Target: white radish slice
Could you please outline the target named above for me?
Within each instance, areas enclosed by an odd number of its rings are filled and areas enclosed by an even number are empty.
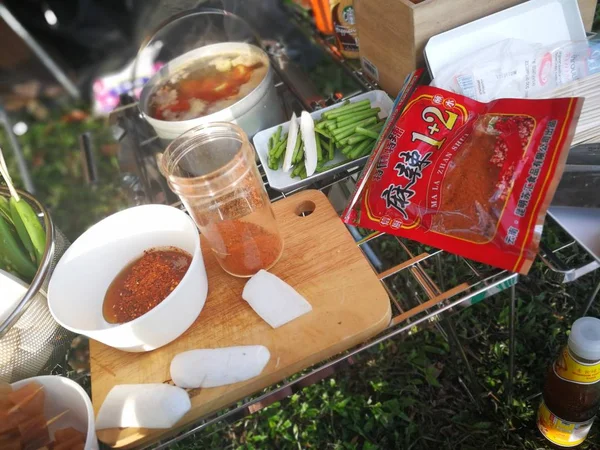
[[[301,135],[303,140],[304,148],[305,165],[307,176],[313,175],[317,166],[317,150],[315,132],[314,121],[309,113],[304,110],[301,115],[300,124]]]
[[[156,383],[154,384],[140,384],[118,385],[113,387],[102,404],[96,420],[96,429],[133,427],[159,429],[173,427],[192,406],[187,392],[181,388],[164,384]]]
[[[277,328],[311,311],[312,307],[303,297],[288,284],[276,276],[264,270],[261,270],[246,283],[242,294],[242,298],[247,301],[257,314],[271,326]]]
[[[244,381],[259,375],[270,359],[270,353],[268,349],[260,344],[250,346],[240,346],[212,349],[201,349],[184,352],[177,355],[173,358],[170,367],[171,378],[176,385],[183,388],[208,388],[221,386]]]
[[[283,168],[284,172],[289,172],[292,167],[292,159],[294,151],[298,137],[298,121],[297,116],[293,112],[290,122],[288,133],[288,138],[287,142],[285,155],[284,159]]]

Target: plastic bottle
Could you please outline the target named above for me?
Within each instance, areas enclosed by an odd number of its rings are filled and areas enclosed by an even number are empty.
[[[572,327],[567,346],[563,348],[557,359],[548,371],[543,391],[543,400],[538,411],[537,422],[538,427],[542,434],[552,443],[562,447],[573,447],[579,445],[586,439],[600,405],[600,319],[585,316],[575,321]]]
[[[353,0],[331,0],[331,15],[339,49],[345,58],[352,59],[359,58],[359,45],[355,20],[355,13],[353,4]]]
[[[333,34],[334,30],[333,25],[329,0],[310,0],[311,5],[315,19],[315,23],[320,32],[327,34]]]

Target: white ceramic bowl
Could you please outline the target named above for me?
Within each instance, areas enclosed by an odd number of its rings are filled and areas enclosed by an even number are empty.
[[[199,233],[192,219],[181,210],[165,205],[144,205],[119,212],[97,223],[76,240],[61,258],[51,278],[48,291],[49,308],[56,321],[64,327],[76,333],[82,334],[115,348],[132,352],[149,351],[160,347],[174,340],[192,325],[204,306],[208,289],[208,283],[201,250]],[[104,319],[102,309],[105,294],[108,287],[118,273],[129,263],[142,255],[145,250],[170,246],[178,247],[192,255],[191,265],[178,286],[157,306],[139,318],[123,324],[111,324]]]
[[[139,105],[141,112],[160,138],[171,140],[176,138],[185,132],[200,125],[215,122],[231,122],[237,124],[251,137],[261,130],[272,126],[285,120],[280,101],[273,80],[273,70],[270,66],[269,58],[263,50],[255,46],[240,42],[228,42],[204,46],[188,52],[174,59],[167,64],[146,83],[140,96]],[[259,85],[248,94],[229,107],[215,113],[189,120],[175,121],[166,121],[153,118],[148,113],[150,97],[156,86],[161,84],[179,71],[189,66],[196,60],[209,56],[216,56],[237,51],[241,54],[250,52],[259,55],[265,64],[269,66],[267,73]]]
[[[70,411],[49,426],[50,437],[53,438],[55,431],[63,428],[72,427],[86,434],[85,450],[96,450],[99,448],[95,432],[95,424],[93,407],[89,397],[82,387],[75,382],[67,378],[58,376],[52,376],[48,375],[29,378],[11,384],[13,389],[17,389],[30,382],[34,381],[44,386],[45,398],[44,416],[48,419],[52,418],[68,409]]]

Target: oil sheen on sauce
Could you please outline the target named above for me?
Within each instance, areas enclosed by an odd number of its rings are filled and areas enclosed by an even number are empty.
[[[110,323],[121,324],[131,321],[143,315],[161,303],[179,284],[190,266],[192,257],[186,252],[174,247],[156,249],[145,250],[143,255],[131,262],[121,270],[110,284],[104,297],[103,312],[105,320]]]

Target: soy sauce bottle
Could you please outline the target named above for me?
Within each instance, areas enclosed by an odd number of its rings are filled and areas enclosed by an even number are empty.
[[[560,354],[548,371],[543,390],[543,400],[538,411],[537,425],[542,434],[551,442],[560,447],[574,447],[585,441],[600,406],[600,319],[585,316],[575,321],[572,327],[567,346],[562,349]]]

